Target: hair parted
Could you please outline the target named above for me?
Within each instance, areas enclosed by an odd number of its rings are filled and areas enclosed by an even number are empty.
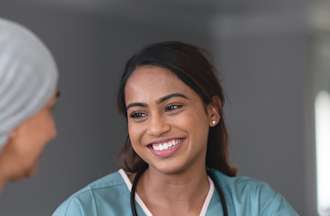
[[[120,81],[119,91],[117,96],[118,110],[127,118],[125,99],[125,87],[128,79],[137,67],[150,65],[157,66],[168,69],[200,96],[205,105],[209,105],[214,97],[219,98],[221,103],[218,112],[221,117],[219,123],[214,127],[210,127],[208,138],[206,160],[206,167],[219,170],[229,176],[236,176],[236,169],[230,166],[228,160],[228,133],[225,124],[223,112],[223,107],[225,100],[222,86],[216,77],[215,69],[203,53],[203,50],[190,44],[174,41],[169,41],[165,42],[155,43],[144,48],[132,56],[127,62]],[[148,164],[144,161],[136,154],[131,146],[128,134],[126,140],[121,152],[122,166],[126,171],[135,173],[147,168]]]

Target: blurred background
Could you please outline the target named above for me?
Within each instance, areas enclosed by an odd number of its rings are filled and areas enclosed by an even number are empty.
[[[179,40],[197,45],[209,50],[224,86],[227,99],[225,113],[230,135],[230,150],[231,160],[239,169],[239,175],[247,175],[267,182],[277,191],[283,194],[298,212],[303,216],[329,215],[330,169],[329,153],[330,115],[330,2],[326,0],[248,0],[221,0],[142,1],[76,0],[0,0],[0,16],[23,24],[39,35],[52,51],[57,61],[60,72],[60,88],[62,95],[55,112],[58,128],[58,138],[48,146],[42,158],[38,175],[23,182],[9,184],[0,195],[0,216],[37,216],[50,215],[63,200],[86,184],[117,169],[118,161],[116,156],[125,138],[125,121],[117,114],[115,100],[119,79],[125,62],[131,54],[147,44],[165,40]]]

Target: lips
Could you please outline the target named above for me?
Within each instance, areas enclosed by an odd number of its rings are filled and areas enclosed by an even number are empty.
[[[166,158],[172,156],[179,148],[185,139],[186,138],[174,138],[170,139],[166,139],[168,140],[154,142],[150,144],[147,146],[152,152],[155,155],[162,158]]]

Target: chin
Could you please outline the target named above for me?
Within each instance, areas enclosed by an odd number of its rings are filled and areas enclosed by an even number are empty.
[[[172,162],[166,161],[162,161],[164,162],[157,162],[153,164],[149,164],[151,165],[149,167],[155,170],[157,170],[157,172],[167,175],[177,175],[183,173],[187,170],[187,166],[184,166],[184,164],[178,161],[170,161]]]
[[[25,179],[30,177],[31,176],[30,172],[25,172],[27,171],[19,173],[14,176],[11,177],[10,181],[14,182],[21,181]]]
[[[23,180],[27,178],[29,178],[35,175],[35,174],[37,170],[37,165],[36,165],[23,169],[19,172],[18,172],[12,176],[10,180],[14,182]]]

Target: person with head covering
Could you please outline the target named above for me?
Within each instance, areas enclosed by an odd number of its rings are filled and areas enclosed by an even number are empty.
[[[52,114],[52,109],[56,102],[58,95],[57,91],[58,73],[55,61],[47,47],[43,43],[36,35],[26,28],[16,23],[0,18],[0,190],[8,182],[18,180],[32,175],[35,171],[39,157],[45,145],[56,136],[56,130],[54,120]]]

